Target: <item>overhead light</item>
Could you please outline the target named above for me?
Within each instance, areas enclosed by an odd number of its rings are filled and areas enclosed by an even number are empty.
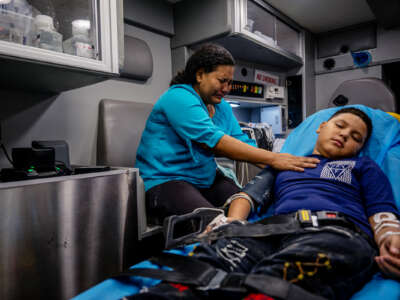
[[[231,107],[239,107],[240,105],[240,103],[238,102],[234,102],[230,101],[227,103],[229,103]]]

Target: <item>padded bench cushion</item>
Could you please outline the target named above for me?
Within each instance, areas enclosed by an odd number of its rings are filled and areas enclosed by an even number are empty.
[[[136,151],[138,146],[148,117],[153,107],[153,104],[147,103],[114,100],[108,99],[104,99],[100,101],[99,110],[99,124],[97,144],[97,165],[103,165],[129,167],[133,167],[136,159]]]

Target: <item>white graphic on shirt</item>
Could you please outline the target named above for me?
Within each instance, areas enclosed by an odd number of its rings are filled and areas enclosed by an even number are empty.
[[[216,249],[217,253],[218,257],[219,256],[226,261],[231,265],[230,269],[232,270],[237,267],[237,264],[240,263],[241,259],[246,256],[246,254],[248,250],[245,246],[238,242],[234,240],[230,240],[232,241],[224,247],[224,248],[219,249],[219,248]]]
[[[355,165],[355,161],[336,161],[334,162],[330,162],[326,163],[321,172],[321,173],[320,177],[323,178],[332,179],[350,184],[352,179],[351,172]]]

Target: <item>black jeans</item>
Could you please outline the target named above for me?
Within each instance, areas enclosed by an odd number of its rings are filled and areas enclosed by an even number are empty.
[[[230,196],[240,191],[240,189],[233,180],[226,177],[221,173],[217,171],[215,179],[212,185],[208,188],[198,188],[188,182],[175,180],[164,183],[153,187],[146,192],[146,210],[152,224],[161,224],[164,218],[171,215],[179,215],[192,212],[194,209],[202,207],[211,208],[222,206]]]
[[[348,299],[367,282],[370,280],[375,270],[374,257],[378,252],[360,235],[349,230],[337,226],[316,231],[279,236],[272,236],[265,238],[228,238],[218,240],[211,244],[200,244],[195,251],[195,257],[228,272],[263,274],[277,277],[294,283],[311,292],[329,299]],[[149,289],[147,293],[135,295],[132,299],[207,299],[208,295],[199,291],[175,286],[164,283]],[[242,299],[247,295],[239,295],[235,298],[230,295],[229,299]]]

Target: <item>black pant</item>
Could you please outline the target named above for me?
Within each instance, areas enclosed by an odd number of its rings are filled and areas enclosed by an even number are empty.
[[[312,293],[317,294],[329,299],[348,299],[367,282],[371,279],[375,270],[374,258],[376,251],[366,240],[358,234],[340,227],[333,227],[336,232],[325,229],[321,231],[307,232],[262,238],[230,238],[220,239],[211,244],[200,244],[194,252],[196,257],[228,272],[237,272],[247,274],[262,274],[272,276],[286,280],[298,285]],[[149,292],[136,295],[131,299],[207,299],[208,295],[204,292],[163,283],[163,284],[150,288]],[[247,295],[238,295],[233,298],[231,294],[228,299],[244,299]]]
[[[202,207],[211,208],[222,206],[230,196],[240,191],[239,187],[235,184],[233,180],[226,177],[221,173],[217,171],[215,180],[210,188],[198,188],[188,182],[175,180],[164,183],[153,187],[146,192],[146,207],[148,216],[150,217],[151,223],[162,224],[162,220],[166,217],[172,215],[179,215],[192,212],[194,209]]]

